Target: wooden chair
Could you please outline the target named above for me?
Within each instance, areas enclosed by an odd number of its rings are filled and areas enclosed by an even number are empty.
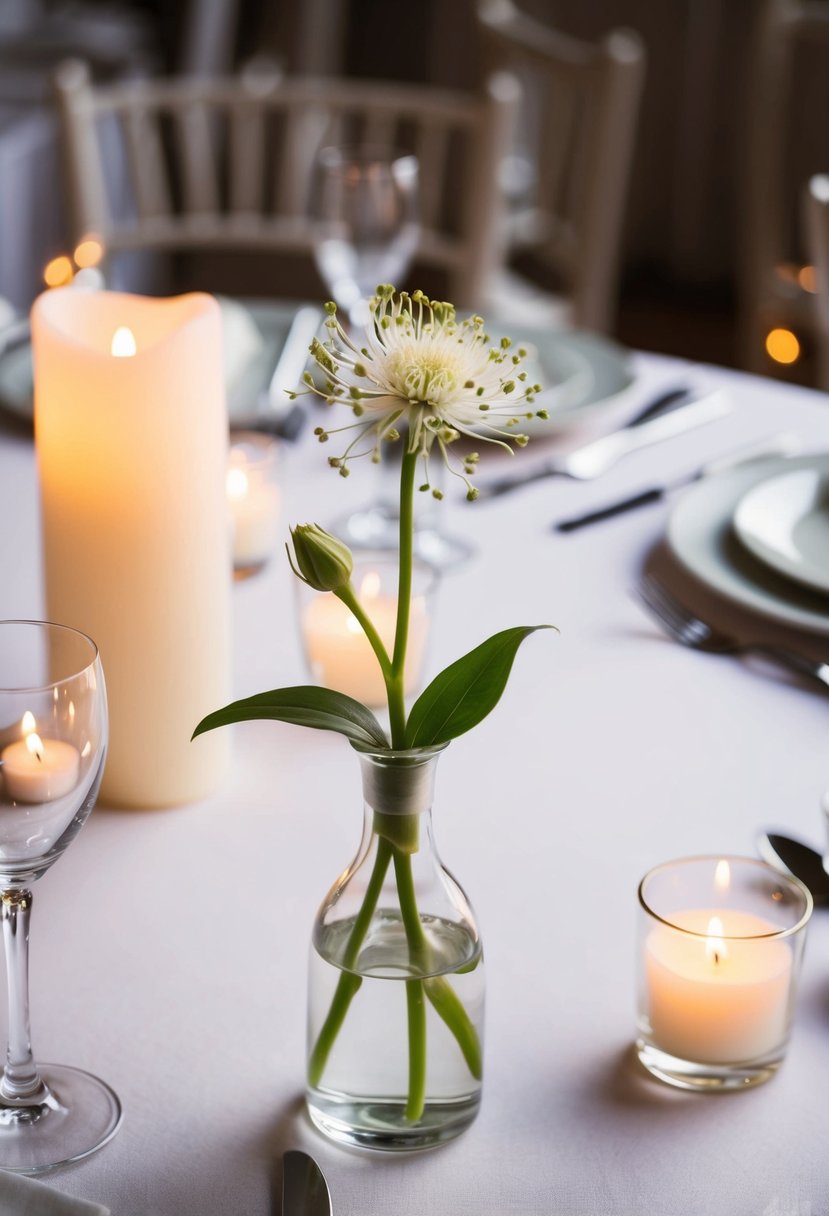
[[[819,387],[829,392],[829,175],[814,175],[809,182],[807,196],[807,226],[809,251],[815,274],[815,318],[818,348]]]
[[[829,6],[809,0],[765,0],[758,12],[752,55],[751,83],[745,109],[745,154],[741,188],[740,361],[747,370],[769,374],[780,370],[766,351],[766,336],[775,328],[789,329],[802,341],[813,336],[816,323],[810,270],[804,271],[806,238],[801,224],[802,184],[820,163],[805,169],[809,152],[825,164],[823,149],[799,148],[802,164],[793,170],[793,153],[808,133],[794,106],[796,95],[829,79]],[[829,152],[823,108],[808,122]],[[813,80],[805,80],[801,64],[807,54]]]
[[[622,226],[645,69],[645,52],[640,37],[631,31],[615,30],[596,46],[564,35],[520,12],[510,0],[477,0],[476,9],[486,70],[510,70],[521,82],[524,103],[520,133],[525,141],[523,155],[533,177],[523,198],[515,198],[503,231],[503,262],[514,261],[517,254],[530,253],[563,291],[564,301],[545,296],[510,270],[501,272],[491,290],[505,311],[515,311],[524,301],[528,315],[600,331],[610,330],[615,314]]]
[[[504,73],[490,78],[480,94],[465,94],[425,87],[334,78],[282,77],[273,73],[253,73],[222,81],[181,78],[92,87],[85,65],[75,60],[64,65],[55,80],[66,155],[75,236],[94,231],[109,250],[248,250],[292,255],[311,252],[312,226],[307,214],[308,189],[315,152],[327,144],[356,144],[415,153],[419,159],[422,232],[417,261],[444,273],[446,297],[460,306],[480,307],[482,290],[497,256],[497,235],[502,204],[497,185],[499,167],[509,142],[519,96],[518,84]],[[128,162],[131,191],[127,205],[115,208],[104,184],[102,135],[116,123]]]

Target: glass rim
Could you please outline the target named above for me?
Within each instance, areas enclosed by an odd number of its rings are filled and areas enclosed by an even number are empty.
[[[416,153],[399,148],[368,143],[369,144],[327,144],[320,148],[316,154],[317,163],[325,170],[342,167],[344,163],[359,163],[363,165],[376,164],[387,168],[391,171],[402,163],[407,171],[412,167],[419,173],[420,163]]]
[[[692,938],[704,940],[711,936],[707,932],[688,929],[661,915],[650,906],[645,897],[645,887],[650,879],[661,872],[695,863],[724,861],[750,867],[770,875],[801,897],[805,909],[795,924],[766,933],[742,934],[716,933],[717,937],[725,941],[744,942],[771,940],[793,936],[806,927],[814,909],[814,901],[811,893],[804,883],[793,875],[786,874],[776,869],[763,860],[734,854],[702,854],[666,861],[650,868],[642,878],[638,886],[637,895],[640,907],[651,918],[676,932]]]
[[[437,587],[441,580],[441,570],[427,559],[412,554],[413,585],[412,590],[413,597],[427,595]],[[353,570],[365,566],[380,566],[385,570],[390,568],[395,571],[398,569],[398,551],[394,549],[352,548]],[[415,573],[422,576],[421,584],[415,588],[414,581]]]
[[[0,693],[31,693],[42,692],[59,686],[78,678],[96,664],[100,657],[98,646],[91,637],[82,630],[55,622],[23,618],[0,619],[0,630],[9,625],[35,626],[39,629],[71,634],[84,641],[91,647],[91,657],[75,671],[50,681],[41,684],[8,686],[4,685],[0,676]]]

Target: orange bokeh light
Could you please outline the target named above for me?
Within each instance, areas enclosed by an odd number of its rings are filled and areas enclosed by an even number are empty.
[[[73,266],[70,258],[64,254],[50,260],[45,267],[43,274],[44,283],[47,287],[52,288],[66,285],[72,281],[73,275]]]
[[[74,259],[76,266],[80,269],[90,268],[98,265],[104,256],[104,247],[100,239],[91,234],[79,241],[74,251]]]
[[[765,348],[769,356],[776,362],[783,364],[793,364],[799,358],[801,351],[800,343],[793,332],[784,328],[775,328],[766,335]]]
[[[798,280],[801,287],[806,291],[813,294],[817,291],[816,273],[814,265],[804,265],[800,270],[798,276]]]

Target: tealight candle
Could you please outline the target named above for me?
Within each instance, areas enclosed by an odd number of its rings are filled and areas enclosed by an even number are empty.
[[[301,607],[301,628],[307,661],[314,679],[322,685],[344,693],[373,708],[386,704],[386,690],[379,663],[357,620],[344,604],[331,593],[318,593]],[[359,598],[389,654],[393,647],[397,613],[397,596],[391,588],[396,574],[396,559],[378,555],[356,560],[352,582]],[[434,577],[433,572],[417,563],[413,583],[406,662],[404,670],[404,691],[407,696],[415,692],[420,684],[424,665],[429,626],[429,594]]]
[[[279,510],[279,492],[274,480],[277,447],[273,440],[255,433],[239,433],[231,436],[231,444],[226,481],[227,500],[232,524],[234,569],[239,573],[249,573],[263,566],[271,557],[276,547]]]
[[[750,859],[698,858],[659,867],[646,876],[640,887],[640,902],[644,914],[641,950],[640,1037],[637,1044],[643,1064],[661,1078],[686,1087],[743,1087],[767,1079],[782,1060],[791,1019],[794,984],[812,900],[803,886]]]
[[[35,804],[50,802],[70,792],[77,785],[80,765],[80,754],[73,745],[63,740],[41,737],[37,732],[33,715],[26,713],[22,723],[23,737],[5,747],[0,754],[0,773],[3,778],[7,800]]]

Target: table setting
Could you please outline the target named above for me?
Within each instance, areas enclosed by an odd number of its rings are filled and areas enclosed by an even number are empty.
[[[63,286],[43,294],[32,313],[34,395],[18,395],[0,426],[0,497],[6,521],[2,609],[5,621],[59,621],[99,643],[108,698],[109,753],[95,812],[56,834],[74,845],[39,885],[30,965],[32,1035],[37,1055],[105,1079],[120,1113],[87,1149],[20,1166],[0,1153],[4,1169],[47,1170],[40,1182],[0,1173],[0,1196],[20,1209],[46,1183],[51,1201],[127,1215],[221,1212],[543,1212],[814,1216],[827,1196],[820,1076],[827,1032],[827,928],[819,883],[826,814],[825,716],[829,707],[826,400],[822,394],[706,365],[630,351],[588,333],[499,332],[482,364],[483,323],[422,297],[380,290],[365,345],[328,310],[297,304],[222,306],[206,295],[159,301]],[[2,721],[2,801],[28,824],[36,806],[54,816],[66,793],[43,782],[43,759],[59,743],[72,748],[71,797],[89,760],[76,697],[70,722],[43,708],[54,675],[18,676],[10,656],[0,688],[17,699]],[[336,525],[372,501],[386,443],[403,454],[389,469],[400,486],[398,543],[380,552],[340,540]],[[418,527],[465,541],[463,560],[437,567],[417,553]],[[453,381],[417,358],[419,345],[469,360]],[[19,891],[14,846],[2,839],[5,887]],[[352,422],[370,459],[351,459]],[[11,1042],[29,1041],[23,1014],[10,1027]],[[222,391],[247,382],[236,410]]]

